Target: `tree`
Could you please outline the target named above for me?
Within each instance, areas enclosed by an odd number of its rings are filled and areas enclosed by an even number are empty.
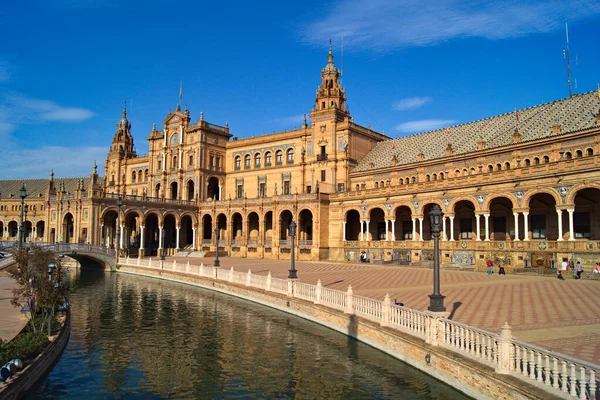
[[[13,297],[10,303],[16,307],[21,307],[25,304],[29,305],[30,313],[29,325],[35,334],[41,333],[48,322],[53,317],[56,307],[66,302],[69,286],[65,278],[66,271],[54,253],[34,246],[26,249],[17,249],[14,254],[17,267],[9,272],[17,284],[17,288],[13,289]],[[49,279],[48,269],[50,264],[56,264],[55,268]]]

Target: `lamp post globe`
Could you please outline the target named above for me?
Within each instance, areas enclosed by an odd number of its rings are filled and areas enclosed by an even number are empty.
[[[427,310],[434,312],[445,312],[444,301],[445,296],[441,295],[440,290],[440,276],[439,253],[439,240],[442,223],[443,214],[439,205],[434,204],[429,212],[431,229],[434,242],[434,271],[433,294],[429,295],[430,299],[430,304]]]
[[[295,266],[295,250],[294,237],[295,239],[297,225],[296,225],[295,221],[292,220],[289,225],[289,232],[291,239],[291,267],[289,271],[288,279],[297,279],[297,276]]]
[[[217,225],[214,230],[215,236],[215,258],[213,266],[216,267],[220,267],[219,254],[219,229],[218,225]]]

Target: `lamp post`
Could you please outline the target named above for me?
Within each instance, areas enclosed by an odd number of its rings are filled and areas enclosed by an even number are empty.
[[[218,256],[220,255],[218,254],[219,248],[219,231],[218,222],[217,225],[215,228],[214,233],[215,231],[216,245],[215,247],[216,251],[215,260],[213,266],[216,267],[220,267],[220,262]]]
[[[50,289],[51,290],[53,290],[52,281],[52,275],[55,269],[56,269],[56,265],[55,263],[52,263],[48,264],[48,278]],[[51,321],[52,305],[49,305],[48,310],[48,323],[47,328],[48,332],[48,336],[51,336]],[[52,298],[52,295],[48,297]]]
[[[118,213],[116,221],[117,226],[116,227],[116,257],[117,261],[118,261],[120,250],[120,216],[121,210],[123,203],[121,195],[119,195],[116,200],[116,204],[118,208]]]
[[[440,208],[437,204],[434,204],[429,212],[430,218],[431,232],[434,239],[434,281],[433,294],[429,295],[430,299],[430,305],[428,308],[429,311],[438,312],[445,312],[444,301],[445,296],[440,294],[440,279],[439,250],[439,240],[443,214]]]
[[[296,227],[297,227],[296,223],[292,220],[290,223],[289,228],[289,232],[291,239],[291,268],[289,271],[288,279],[297,279],[297,276],[295,267],[295,263],[294,246],[295,248],[294,240],[296,232]]]
[[[19,237],[18,240],[18,247],[21,248],[23,247],[23,234],[24,212],[24,202],[27,195],[26,189],[23,182],[21,190],[20,188],[21,208],[21,218],[19,227],[18,232]]]
[[[24,236],[23,240],[23,244],[26,245],[28,233],[27,226],[27,214],[29,210],[27,203],[23,208],[24,212],[24,230],[23,234]]]

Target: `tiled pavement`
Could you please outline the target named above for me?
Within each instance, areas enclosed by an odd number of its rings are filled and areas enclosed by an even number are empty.
[[[0,339],[5,340],[11,340],[22,328],[26,321],[22,319],[20,309],[12,306],[10,302],[13,296],[12,290],[15,284],[5,271],[0,271]]]
[[[484,273],[447,270],[441,269],[441,291],[445,297],[445,304],[453,320],[493,332],[499,333],[505,321],[512,327],[513,333],[519,340],[574,357],[600,364],[600,280],[559,280],[551,276],[508,275],[499,277],[496,272],[491,276]],[[383,300],[386,293],[406,306],[414,309],[425,310],[429,304],[428,294],[433,292],[433,270],[401,266],[320,262],[296,262],[298,279],[303,282],[314,284],[320,279],[323,286],[344,291],[351,284],[355,294]],[[279,261],[231,258],[220,258],[222,268],[233,268],[238,271],[246,271],[250,268],[254,274],[267,274],[270,269],[273,277],[287,278],[290,261]],[[179,262],[212,265],[214,259],[190,258],[174,258]]]

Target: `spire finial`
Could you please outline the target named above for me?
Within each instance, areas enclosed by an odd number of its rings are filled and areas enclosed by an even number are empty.
[[[50,179],[48,180],[53,181],[54,175],[53,169],[51,169],[50,175]]]
[[[332,55],[332,41],[330,37],[329,42],[330,46],[329,47],[329,55]]]
[[[92,172],[92,174],[95,175],[97,174],[97,164],[95,159],[94,161]]]
[[[123,118],[126,118],[127,113],[126,106],[126,100],[124,103],[123,116]]]

